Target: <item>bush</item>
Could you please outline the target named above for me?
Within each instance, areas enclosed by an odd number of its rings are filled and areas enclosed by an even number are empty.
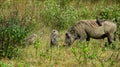
[[[0,61],[0,67],[12,67],[12,64],[7,64]]]
[[[27,35],[30,31],[30,26],[29,28],[30,24],[30,21],[28,24],[24,24],[27,22],[23,22],[19,17],[18,18],[17,11],[12,11],[8,17],[6,19],[5,16],[0,16],[0,33],[1,31],[0,36],[0,56],[2,57],[6,57],[11,58],[17,56],[18,52],[18,50],[17,46],[23,46],[24,44],[24,40]]]
[[[75,8],[71,6],[67,7],[66,7],[64,3],[64,5],[55,0],[54,1],[52,0],[48,0],[44,1],[45,6],[43,7],[45,8],[41,11],[40,15],[42,16],[42,20],[44,21],[47,26],[52,26],[52,28],[63,29],[67,28],[78,20],[78,15],[79,15],[77,11],[78,10],[73,9]]]

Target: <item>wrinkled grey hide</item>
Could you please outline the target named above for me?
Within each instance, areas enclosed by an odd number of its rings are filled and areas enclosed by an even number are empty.
[[[50,37],[50,45],[51,47],[56,45],[57,46],[58,45],[59,37],[59,32],[56,30],[52,30]]]
[[[102,26],[99,26],[96,22],[96,20],[82,20],[80,21],[73,26],[65,33],[65,37],[64,46],[70,46],[74,41],[78,39],[81,40],[85,40],[89,41],[91,39],[89,38],[100,39],[105,39],[103,38],[107,37],[108,41],[109,44],[113,42],[114,40],[114,34],[116,30],[116,24],[110,21],[102,21]]]

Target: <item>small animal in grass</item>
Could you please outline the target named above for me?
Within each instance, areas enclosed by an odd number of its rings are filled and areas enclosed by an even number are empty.
[[[31,45],[35,43],[37,39],[37,34],[33,34],[29,36],[25,39],[26,44]]]
[[[50,39],[50,47],[54,46],[58,46],[59,36],[59,32],[56,30],[54,28],[51,32]]]

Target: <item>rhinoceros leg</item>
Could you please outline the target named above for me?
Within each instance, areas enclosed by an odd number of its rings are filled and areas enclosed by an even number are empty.
[[[113,33],[109,33],[107,39],[108,37],[108,43],[111,44],[114,40],[114,34]]]

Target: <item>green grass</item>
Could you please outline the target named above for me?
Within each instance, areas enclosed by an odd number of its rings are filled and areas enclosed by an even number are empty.
[[[3,58],[1,61],[2,62],[6,64],[10,62],[13,67],[42,67],[40,66],[47,67],[74,67],[72,66],[81,67],[85,66],[84,67],[88,66],[91,67],[95,66],[100,67],[108,67],[110,66],[115,67],[119,67],[120,63],[120,53],[118,48],[120,48],[119,43],[120,42],[116,41],[116,47],[117,48],[113,49],[110,47],[106,47],[104,46],[107,41],[107,39],[103,40],[98,40],[90,39],[92,40],[88,43],[84,42],[79,43],[79,41],[75,42],[71,47],[62,47],[62,43],[64,39],[64,37],[63,39],[64,33],[59,34],[62,35],[60,39],[59,46],[60,47],[56,47],[50,48],[49,41],[49,33],[51,32],[47,28],[43,30],[48,30],[47,34],[44,34],[44,36],[39,36],[39,40],[36,44],[35,43],[36,47],[33,45],[27,46],[29,47],[18,49],[21,51],[20,56],[14,59],[11,59],[11,60]]]
[[[19,54],[18,56],[11,59],[5,58],[0,58],[0,67],[119,67],[120,65],[120,44],[118,38],[113,44],[115,45],[114,49],[112,46],[105,47],[104,45],[106,44],[107,40],[108,39],[100,40],[91,39],[89,43],[84,41],[82,42],[77,41],[69,47],[63,47],[62,45],[64,41],[64,34],[67,30],[70,27],[78,21],[84,19],[88,20],[91,19],[95,19],[96,16],[99,16],[99,13],[103,12],[101,13],[104,15],[100,16],[100,17],[104,19],[109,19],[111,20],[115,18],[117,19],[118,28],[119,30],[119,25],[120,21],[119,16],[120,16],[119,11],[119,2],[116,0],[114,2],[111,0],[110,2],[107,0],[100,0],[102,1],[92,0],[75,0],[77,1],[71,0],[24,0],[17,0],[12,1],[8,0],[3,0],[5,1],[0,1],[0,14],[5,16],[6,19],[8,17],[10,12],[16,10],[17,8],[18,12],[18,15],[19,19],[26,17],[26,23],[32,20],[33,23],[36,24],[34,27],[30,26],[33,28],[34,28],[29,34],[28,32],[29,35],[34,33],[38,35],[38,40],[35,44],[22,48],[18,47]],[[60,36],[59,47],[56,47],[50,48],[50,33],[53,28],[57,29],[60,33]],[[119,32],[119,31],[120,30],[116,31]]]

